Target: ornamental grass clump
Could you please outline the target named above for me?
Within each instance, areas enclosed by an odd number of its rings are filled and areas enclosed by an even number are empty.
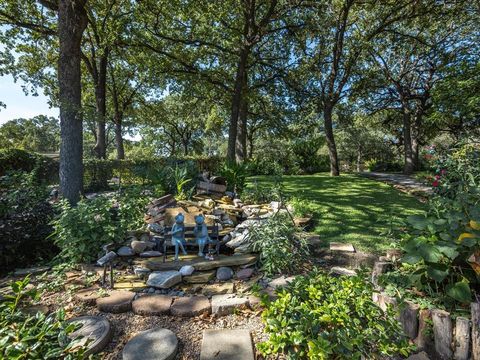
[[[294,281],[278,292],[278,299],[268,304],[262,316],[269,339],[258,346],[263,355],[273,355],[284,354],[289,359],[340,359],[383,358],[395,355],[407,356],[412,349],[402,332],[400,324],[395,320],[392,308],[384,313],[372,300],[372,285],[360,275],[352,277],[333,277],[315,269],[309,276],[299,276]]]
[[[261,266],[266,275],[270,276],[282,273],[295,273],[299,271],[304,263],[308,260],[309,250],[307,241],[298,231],[290,218],[285,214],[279,213],[257,226],[252,226],[249,230],[249,235],[253,250],[259,253]]]

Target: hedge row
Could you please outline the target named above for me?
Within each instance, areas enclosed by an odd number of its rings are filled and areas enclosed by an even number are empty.
[[[176,158],[159,158],[136,160],[112,160],[86,159],[84,162],[84,182],[86,190],[98,190],[106,188],[109,180],[115,177],[121,179],[122,184],[136,184],[155,183],[157,178],[162,170],[169,166],[181,165],[188,164],[190,168],[194,168],[198,171],[208,171],[212,173],[218,172],[222,163],[222,158],[218,157],[180,157]],[[59,165],[58,160],[37,154],[18,149],[4,149],[0,151],[0,177],[11,171],[21,171],[30,172],[34,171],[36,179],[41,182],[45,182],[51,184],[58,184],[58,179]]]

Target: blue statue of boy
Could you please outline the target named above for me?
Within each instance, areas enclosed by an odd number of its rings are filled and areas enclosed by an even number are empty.
[[[184,248],[183,243],[185,240],[184,216],[182,213],[178,213],[175,218],[175,223],[172,227],[172,243],[175,247],[175,261],[178,261],[178,257],[179,247],[180,247],[184,255],[188,255],[187,254]]]
[[[194,234],[196,238],[196,241],[199,247],[198,257],[199,256],[204,257],[204,249],[205,245],[209,242],[208,230],[206,225],[204,221],[204,217],[201,213],[200,215],[195,216],[195,221],[196,225],[194,229]]]

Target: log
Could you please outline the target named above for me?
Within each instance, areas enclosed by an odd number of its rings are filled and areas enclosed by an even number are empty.
[[[457,317],[456,322],[455,330],[455,334],[454,359],[457,360],[469,360],[470,330],[470,323],[469,319],[462,317]]]
[[[451,318],[449,313],[443,310],[437,309],[432,310],[432,315],[434,338],[435,349],[440,359],[451,359],[453,355],[452,348],[451,349],[452,341],[452,323]]]
[[[162,205],[173,200],[173,195],[169,194],[154,200],[149,204],[146,206],[146,210],[150,209],[152,207]]]
[[[427,309],[423,309],[419,311],[419,319],[418,336],[414,341],[418,349],[421,350],[426,349],[432,343],[431,330],[431,310]]]
[[[480,303],[471,303],[471,313],[472,331],[471,335],[472,339],[472,360],[480,360]]]
[[[411,302],[407,301],[401,306],[400,313],[400,322],[402,325],[405,334],[408,338],[413,339],[417,338],[418,332],[418,315],[420,306]]]

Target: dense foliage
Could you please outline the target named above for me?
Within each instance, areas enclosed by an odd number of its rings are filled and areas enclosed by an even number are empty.
[[[50,259],[57,252],[51,241],[46,239],[53,229],[49,224],[53,216],[53,207],[47,202],[48,196],[48,190],[36,181],[35,173],[10,172],[0,178],[0,272],[5,272],[17,266],[23,267],[38,261]]]
[[[308,244],[305,238],[300,234],[298,234],[292,220],[286,214],[278,213],[259,226],[253,226],[249,228],[249,237],[254,251],[259,252],[260,256],[260,263],[263,271],[269,276],[282,273],[299,273],[302,269],[302,265],[306,262],[309,253]]]
[[[143,224],[144,209],[150,198],[139,190],[129,190],[112,198],[101,196],[91,199],[82,199],[75,208],[66,201],[62,201],[59,206],[59,214],[53,222],[54,231],[51,235],[55,243],[60,249],[59,258],[67,262],[77,263],[93,261],[101,251],[103,245],[113,242],[119,244],[123,241],[126,231],[140,228]]]
[[[262,315],[265,323],[265,330],[270,339],[259,345],[260,351],[265,355],[284,353],[290,359],[354,359],[384,357],[400,354],[406,356],[411,349],[391,309],[384,313],[372,300],[372,285],[361,276],[349,277],[334,277],[315,270],[310,275],[298,277],[284,288],[277,292],[278,299],[270,303]]]
[[[23,150],[14,148],[8,149],[0,149],[0,177],[11,171],[21,171],[31,173],[34,177],[35,181],[42,182],[52,182],[58,180],[58,163],[51,158]]]
[[[476,146],[469,144],[439,156],[438,165],[433,183],[436,194],[430,202],[430,209],[422,216],[409,217],[410,230],[404,239],[402,247],[405,252],[401,262],[409,264],[400,269],[395,280],[395,273],[385,279],[407,288],[414,288],[425,293],[445,306],[452,307],[472,301],[479,290],[480,278],[480,171],[479,163],[480,149]]]
[[[65,322],[65,316],[62,309],[50,315],[45,315],[39,312],[34,315],[29,314],[21,307],[38,298],[38,294],[35,289],[28,290],[29,277],[12,283],[13,295],[6,295],[4,300],[0,304],[0,358],[5,359],[25,360],[30,359],[63,359],[67,360],[84,359],[84,353],[85,349],[67,337],[75,330],[75,325]]]

